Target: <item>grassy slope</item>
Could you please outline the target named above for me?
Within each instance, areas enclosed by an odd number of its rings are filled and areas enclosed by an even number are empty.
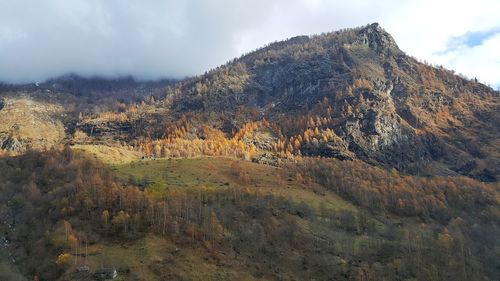
[[[93,245],[88,248],[88,265],[92,271],[97,268],[110,266],[115,268],[119,271],[119,276],[116,280],[122,281],[133,280],[222,280],[257,280],[240,268],[224,268],[220,267],[212,260],[210,256],[204,248],[183,247],[168,239],[161,238],[154,235],[147,235],[146,237],[133,241],[133,243],[100,243]],[[68,272],[61,280],[94,280],[90,274],[75,273],[76,266],[72,265]]]
[[[313,192],[320,189],[314,184],[304,184],[298,181],[295,176],[280,168],[229,158],[217,157],[199,157],[201,158],[178,159],[169,159],[138,161],[113,167],[120,179],[127,181],[131,177],[141,179],[145,177],[168,188],[206,188],[213,189],[234,186],[256,190],[262,192],[284,197],[293,201],[303,201],[317,209],[322,202],[326,208],[337,210],[355,210],[354,206],[332,193]],[[247,174],[245,179],[239,175],[239,170]]]
[[[138,160],[142,156],[139,152],[123,148],[106,146],[104,145],[85,145],[78,144],[71,147],[76,151],[82,152],[92,156],[94,158],[107,164],[115,165],[127,163]]]

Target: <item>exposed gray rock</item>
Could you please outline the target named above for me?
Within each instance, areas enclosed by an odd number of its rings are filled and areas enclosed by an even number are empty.
[[[19,151],[23,149],[25,147],[24,146],[17,138],[7,135],[0,135],[0,148],[4,150],[11,151]]]
[[[92,120],[92,121],[80,123],[75,127],[84,132],[90,137],[95,138],[99,140],[107,140],[118,139],[122,140],[131,138],[129,134],[133,125],[129,122],[114,122],[99,120]]]
[[[392,36],[388,33],[377,23],[374,23],[362,29],[359,32],[360,39],[360,43],[366,45],[375,50],[380,51],[384,49],[393,49],[397,51],[398,47]]]
[[[271,153],[264,153],[254,157],[252,160],[252,162],[262,164],[273,166],[281,166],[282,164],[282,159],[275,155]]]
[[[253,135],[252,137],[246,137],[242,139],[243,142],[248,145],[254,145],[257,149],[269,151],[272,151],[274,147],[274,144],[278,141],[278,137],[270,130],[257,130]]]
[[[327,142],[322,142],[315,146],[311,143],[305,143],[301,148],[302,155],[318,156],[336,158],[342,160],[353,160],[357,156],[349,150],[347,144],[343,141],[340,143],[338,143],[331,141]]]

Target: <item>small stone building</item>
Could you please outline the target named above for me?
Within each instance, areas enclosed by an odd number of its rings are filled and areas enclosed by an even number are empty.
[[[95,278],[99,280],[113,279],[117,277],[118,276],[117,272],[115,268],[100,268],[102,269],[97,269],[94,274]]]

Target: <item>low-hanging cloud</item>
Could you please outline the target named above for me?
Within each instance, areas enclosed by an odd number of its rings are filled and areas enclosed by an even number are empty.
[[[111,77],[130,75],[140,79],[179,78],[202,73],[244,52],[248,52],[269,42],[297,35],[326,32],[342,28],[364,25],[371,22],[380,22],[396,39],[403,50],[420,58],[447,66],[463,68],[457,70],[471,76],[476,76],[490,83],[500,83],[500,79],[492,78],[491,71],[500,73],[499,52],[487,53],[497,58],[485,58],[483,52],[457,49],[452,57],[447,53],[437,54],[445,48],[450,39],[471,32],[478,32],[499,26],[500,20],[495,14],[500,8],[496,0],[477,0],[471,9],[468,2],[446,0],[441,2],[422,0],[399,1],[395,0],[368,1],[356,0],[347,2],[334,0],[176,0],[146,0],[142,1],[124,0],[0,0],[0,81],[17,83],[38,81],[72,72],[86,76],[97,75]],[[472,65],[478,60],[487,64],[488,73]],[[449,13],[436,13],[444,3],[448,5]],[[493,50],[484,45],[493,40],[486,40],[476,48]],[[461,59],[461,55],[476,56],[477,59]],[[468,69],[474,69],[480,73],[467,73]]]

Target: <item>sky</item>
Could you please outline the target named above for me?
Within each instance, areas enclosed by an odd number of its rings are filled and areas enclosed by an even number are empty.
[[[407,53],[423,61],[443,66],[497,88],[500,87],[500,0],[477,0],[473,1],[451,0],[384,0],[372,1],[352,0],[348,1],[326,0],[124,0],[0,0],[0,81],[15,83],[35,82],[70,73],[88,76],[114,77],[131,75],[139,79],[180,78],[199,74],[271,42],[299,35],[310,35],[377,22],[393,36],[401,49]]]

